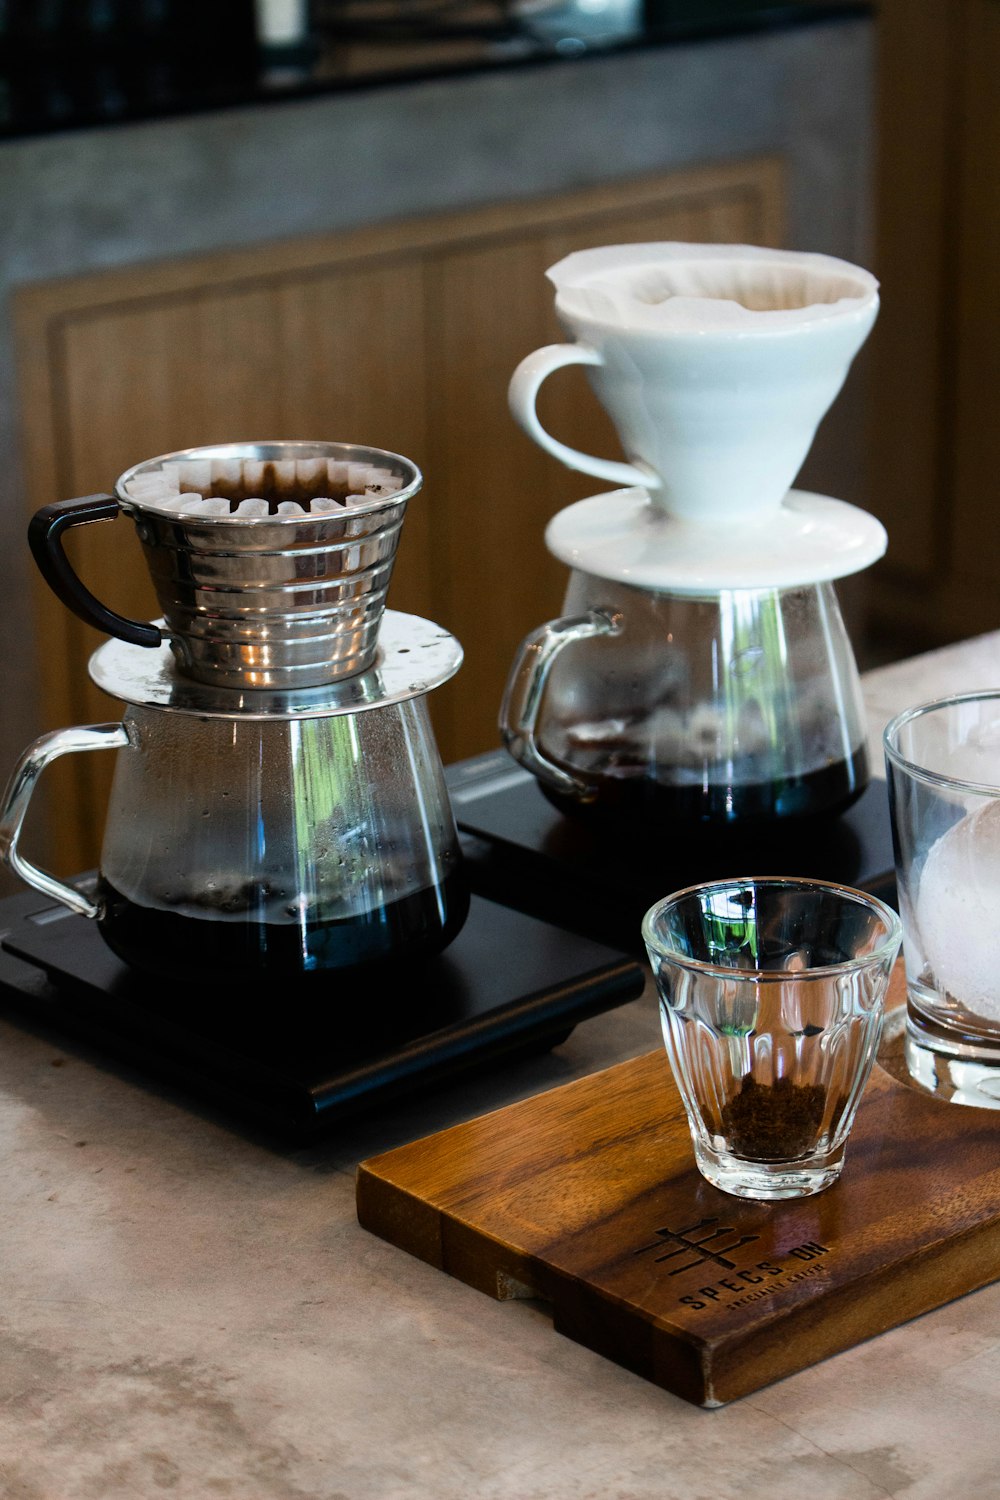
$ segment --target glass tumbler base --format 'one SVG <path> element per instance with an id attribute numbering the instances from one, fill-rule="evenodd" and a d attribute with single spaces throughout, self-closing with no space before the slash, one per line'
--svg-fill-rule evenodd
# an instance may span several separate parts
<path id="1" fill-rule="evenodd" d="M 789 1163 L 748 1161 L 724 1152 L 716 1152 L 695 1139 L 693 1143 L 697 1167 L 706 1180 L 726 1193 L 740 1197 L 769 1201 L 811 1196 L 831 1186 L 840 1176 L 844 1159 L 844 1148 Z"/>
<path id="2" fill-rule="evenodd" d="M 1000 1048 L 971 1044 L 956 1038 L 950 1039 L 942 1031 L 924 1026 L 910 1011 L 907 1020 L 904 1051 L 908 1073 L 922 1089 L 947 1102 L 989 1109 L 1000 1109 Z"/>

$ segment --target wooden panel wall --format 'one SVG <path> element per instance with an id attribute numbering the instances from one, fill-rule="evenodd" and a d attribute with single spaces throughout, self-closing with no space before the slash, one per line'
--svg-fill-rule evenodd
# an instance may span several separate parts
<path id="1" fill-rule="evenodd" d="M 871 595 L 872 626 L 901 654 L 1000 627 L 1000 551 L 994 543 L 993 512 L 1000 452 L 1000 8 L 996 0 L 880 0 L 878 11 L 878 127 L 880 159 L 877 181 L 878 272 L 883 288 L 882 309 L 874 338 L 872 505 L 888 527 L 889 557 L 874 573 Z"/>
<path id="2" fill-rule="evenodd" d="M 527 630 L 558 613 L 566 573 L 543 549 L 544 526 L 556 509 L 596 489 L 596 482 L 566 470 L 519 433 L 506 409 L 506 387 L 516 363 L 531 349 L 560 338 L 544 269 L 568 251 L 602 243 L 655 239 L 781 244 L 782 168 L 775 159 L 755 159 L 518 204 L 36 285 L 18 295 L 16 310 L 29 507 L 108 488 L 130 464 L 175 448 L 229 440 L 321 438 L 384 446 L 409 455 L 425 470 L 425 490 L 410 506 L 390 595 L 390 606 L 430 616 L 454 632 L 467 650 L 463 671 L 431 704 L 443 755 L 451 761 L 497 745 L 497 707 L 514 648 Z M 86 662 L 99 640 L 40 587 L 37 598 L 39 659 L 47 727 L 109 718 L 115 712 L 87 681 Z M 85 528 L 72 539 L 74 558 L 93 592 L 121 612 L 148 619 L 155 606 L 130 524 L 122 520 Z M 60 825 L 58 862 L 71 871 L 96 862 L 108 763 L 93 755 L 69 764 Z M 579 370 L 555 376 L 542 404 L 544 419 L 566 442 L 612 456 L 620 450 Z"/>
<path id="3" fill-rule="evenodd" d="M 955 472 L 955 555 L 963 572 L 987 589 L 990 602 L 990 628 L 1000 627 L 1000 548 L 995 544 L 997 503 L 1000 498 L 1000 4 L 995 0 L 981 0 L 969 7 L 964 61 L 960 183 L 955 264 L 946 266 L 943 295 L 954 302 L 956 329 L 954 432 Z"/>

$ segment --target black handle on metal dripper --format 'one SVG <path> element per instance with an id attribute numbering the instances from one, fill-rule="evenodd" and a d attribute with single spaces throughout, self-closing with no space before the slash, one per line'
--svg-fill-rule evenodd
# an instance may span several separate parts
<path id="1" fill-rule="evenodd" d="M 105 493 L 53 503 L 38 510 L 29 522 L 28 541 L 34 559 L 43 577 L 55 594 L 74 614 L 103 633 L 143 647 L 158 647 L 163 639 L 161 630 L 154 625 L 129 619 L 107 608 L 84 586 L 63 550 L 63 533 L 73 526 L 117 518 L 120 508 L 116 498 Z"/>

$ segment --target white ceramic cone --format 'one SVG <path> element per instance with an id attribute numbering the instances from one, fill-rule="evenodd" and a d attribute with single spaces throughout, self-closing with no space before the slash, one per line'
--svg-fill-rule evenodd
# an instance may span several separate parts
<path id="1" fill-rule="evenodd" d="M 618 507 L 612 532 L 626 531 L 620 560 L 606 551 L 613 541 L 600 516 L 596 571 L 637 582 L 638 551 L 645 586 L 682 587 L 693 568 L 700 586 L 712 586 L 712 547 L 725 554 L 735 531 L 746 537 L 743 562 L 718 586 L 739 586 L 767 580 L 766 554 L 775 542 L 783 555 L 782 581 L 803 582 L 850 572 L 875 560 L 885 548 L 885 533 L 873 519 L 840 502 L 825 502 L 821 517 L 809 496 L 799 497 L 796 514 L 785 503 L 817 430 L 878 314 L 878 282 L 867 271 L 831 257 L 750 247 L 667 243 L 608 247 L 575 253 L 550 268 L 558 317 L 576 342 L 538 350 L 519 365 L 510 385 L 511 410 L 526 432 L 570 466 L 628 488 L 633 499 Z M 561 444 L 542 428 L 534 408 L 538 388 L 550 372 L 571 363 L 583 364 L 594 389 L 616 426 L 628 463 L 595 458 Z M 557 554 L 576 567 L 590 564 L 574 551 L 577 524 L 565 512 Z M 821 568 L 831 544 L 839 555 L 832 573 Z"/>
<path id="2" fill-rule="evenodd" d="M 740 246 L 666 244 L 609 247 L 576 253 L 555 264 L 547 273 L 556 288 L 556 314 L 578 343 L 597 355 L 586 368 L 594 390 L 614 421 L 633 473 L 599 475 L 626 483 L 642 483 L 670 515 L 702 522 L 748 519 L 779 507 L 878 312 L 877 282 L 868 272 L 831 257 Z"/>

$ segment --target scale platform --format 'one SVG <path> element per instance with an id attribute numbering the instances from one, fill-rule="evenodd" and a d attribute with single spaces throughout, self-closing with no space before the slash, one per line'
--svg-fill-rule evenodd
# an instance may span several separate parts
<path id="1" fill-rule="evenodd" d="M 278 985 L 249 1002 L 235 986 L 231 998 L 192 985 L 184 992 L 132 970 L 110 953 L 93 922 L 31 891 L 0 901 L 0 1003 L 4 1009 L 90 1043 L 203 1100 L 291 1140 L 308 1141 L 332 1130 L 346 1119 L 402 1095 L 528 1052 L 545 1050 L 564 1040 L 578 1022 L 639 996 L 646 980 L 643 967 L 620 953 L 474 895 L 467 924 L 445 953 L 422 965 L 364 980 L 331 978 L 324 1003 L 297 1003 Z"/>
<path id="2" fill-rule="evenodd" d="M 296 1141 L 331 1133 L 346 1119 L 408 1094 L 561 1042 L 579 1022 L 638 997 L 648 974 L 639 928 L 647 906 L 673 889 L 720 874 L 807 874 L 862 886 L 893 899 L 892 846 L 884 782 L 874 782 L 845 817 L 796 835 L 785 846 L 769 835 L 766 848 L 722 851 L 703 836 L 688 833 L 650 857 L 602 842 L 552 808 L 529 775 L 500 750 L 452 765 L 446 773 L 474 894 L 469 920 L 455 941 L 441 956 L 403 974 L 330 982 L 329 1004 L 295 1004 L 283 990 L 267 991 L 255 1000 L 163 985 L 126 967 L 106 947 L 94 923 L 29 890 L 0 902 L 0 1003 L 8 1012 L 86 1041 L 211 1105 Z"/>
<path id="3" fill-rule="evenodd" d="M 765 833 L 713 835 L 695 828 L 680 828 L 643 851 L 632 840 L 618 843 L 563 815 L 548 802 L 533 778 L 501 749 L 452 765 L 447 772 L 449 791 L 475 890 L 645 960 L 640 931 L 643 915 L 654 902 L 676 890 L 701 881 L 739 875 L 786 875 L 825 879 L 861 888 L 893 904 L 895 900 L 894 858 L 886 783 L 873 779 L 856 803 L 840 817 L 790 823 L 787 831 L 770 824 Z"/>

